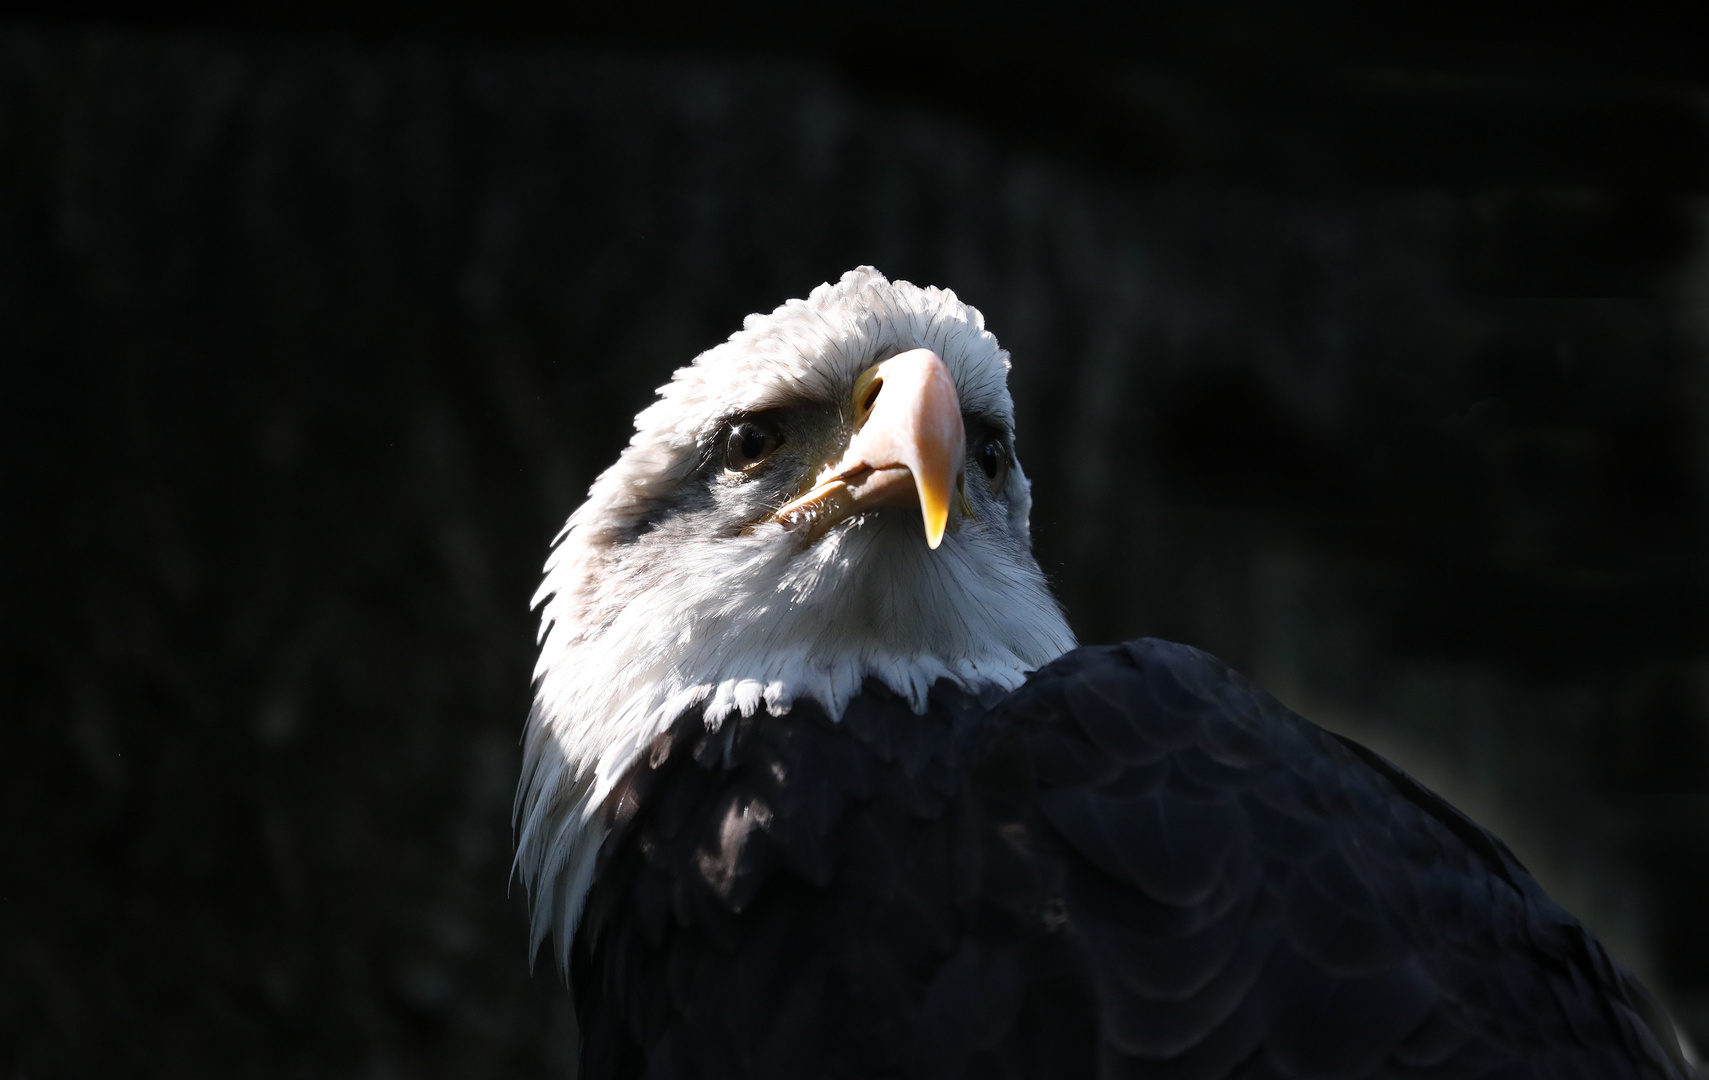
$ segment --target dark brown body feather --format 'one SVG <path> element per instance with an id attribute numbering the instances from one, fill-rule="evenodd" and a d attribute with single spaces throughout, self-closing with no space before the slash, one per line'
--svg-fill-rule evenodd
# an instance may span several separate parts
<path id="1" fill-rule="evenodd" d="M 875 683 L 834 723 L 809 703 L 782 717 L 734 718 L 717 734 L 685 718 L 613 797 L 614 823 L 572 956 L 585 1077 L 1059 1077 L 1256 1078 L 1690 1077 L 1674 1040 L 1642 989 L 1577 922 L 1549 900 L 1503 844 L 1374 754 L 1311 726 L 1210 656 L 1182 646 L 1145 641 L 1069 654 L 996 703 L 939 685 L 924 717 Z"/>

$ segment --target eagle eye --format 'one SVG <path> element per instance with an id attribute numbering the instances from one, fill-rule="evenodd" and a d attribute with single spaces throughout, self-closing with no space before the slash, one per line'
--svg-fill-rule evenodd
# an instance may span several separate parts
<path id="1" fill-rule="evenodd" d="M 725 468 L 733 472 L 745 471 L 762 461 L 776 449 L 781 441 L 777 433 L 768 426 L 749 419 L 732 425 L 728 430 L 725 445 Z"/>
<path id="2" fill-rule="evenodd" d="M 975 452 L 975 459 L 981 470 L 994 485 L 1000 484 L 1000 478 L 1006 473 L 1008 465 L 1008 454 L 1002 440 L 996 437 L 991 437 L 983 441 Z"/>

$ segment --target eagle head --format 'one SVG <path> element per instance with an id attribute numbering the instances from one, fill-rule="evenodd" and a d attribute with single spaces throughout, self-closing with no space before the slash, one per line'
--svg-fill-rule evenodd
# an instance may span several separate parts
<path id="1" fill-rule="evenodd" d="M 813 699 L 835 718 L 868 679 L 877 679 L 923 711 L 929 686 L 946 679 L 972 690 L 1017 687 L 1028 673 L 1074 646 L 1073 637 L 1030 552 L 1030 485 L 1015 453 L 1013 404 L 1006 385 L 1009 359 L 976 311 L 947 290 L 916 287 L 863 266 L 766 315 L 750 315 L 741 330 L 679 370 L 636 420 L 636 432 L 617 462 L 600 476 L 557 538 L 534 602 L 542 611 L 535 700 L 526 731 L 523 779 L 517 795 L 518 868 L 534 902 L 533 947 L 551 932 L 564 965 L 609 818 L 608 795 L 659 734 L 695 712 L 714 730 L 733 713 L 786 712 L 796 699 Z"/>

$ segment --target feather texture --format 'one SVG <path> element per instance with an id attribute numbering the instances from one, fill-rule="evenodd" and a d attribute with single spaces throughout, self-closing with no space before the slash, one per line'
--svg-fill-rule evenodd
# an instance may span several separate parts
<path id="1" fill-rule="evenodd" d="M 814 704 L 781 718 L 760 711 L 712 734 L 694 716 L 672 728 L 654 758 L 625 781 L 636 811 L 617 825 L 603 854 L 572 965 L 589 1077 L 1043 1077 L 1246 1078 L 1686 1077 L 1692 1074 L 1640 986 L 1543 892 L 1502 845 L 1392 765 L 1305 722 L 1213 658 L 1184 646 L 1145 641 L 1067 654 L 999 702 L 939 682 L 924 713 L 873 680 L 836 721 Z"/>
<path id="2" fill-rule="evenodd" d="M 1029 547 L 1030 486 L 1013 452 L 1007 357 L 975 311 L 944 290 L 917 288 L 863 268 L 762 316 L 676 374 L 555 544 L 541 589 L 541 651 L 517 803 L 518 869 L 533 898 L 533 947 L 551 936 L 576 989 L 585 1077 L 1085 1077 L 1318 1080 L 1595 1077 L 1682 1080 L 1692 1075 L 1660 1010 L 1584 928 L 1552 902 L 1502 843 L 1370 750 L 1319 730 L 1204 653 L 1156 641 L 1078 651 Z M 934 552 L 904 513 L 864 509 L 807 538 L 787 534 L 772 512 L 811 487 L 826 454 L 839 461 L 859 426 L 851 400 L 861 371 L 914 347 L 935 350 L 952 376 L 970 444 L 948 535 Z M 719 443 L 764 422 L 765 461 L 718 455 Z M 993 445 L 1010 460 L 987 469 Z"/>
<path id="3" fill-rule="evenodd" d="M 762 709 L 781 715 L 803 699 L 835 718 L 867 679 L 876 679 L 923 711 L 928 687 L 942 679 L 970 688 L 1010 688 L 1075 642 L 1029 550 L 1030 486 L 1017 460 L 1006 477 L 1003 518 L 969 521 L 933 552 L 918 542 L 918 524 L 876 516 L 801 551 L 773 524 L 740 533 L 709 526 L 678 528 L 698 470 L 725 421 L 734 416 L 803 401 L 837 409 L 864 368 L 899 351 L 926 346 L 938 352 L 952 374 L 963 412 L 1012 431 L 1013 408 L 1006 385 L 1009 360 L 976 311 L 948 291 L 891 281 L 862 267 L 767 315 L 749 316 L 742 330 L 680 370 L 636 420 L 636 435 L 617 463 L 598 478 L 556 542 L 535 602 L 542 609 L 535 700 L 524 741 L 524 777 L 517 794 L 518 869 L 534 900 L 533 945 L 553 936 L 563 964 L 606 826 L 598 811 L 621 778 L 676 717 L 694 710 L 709 727 Z"/>

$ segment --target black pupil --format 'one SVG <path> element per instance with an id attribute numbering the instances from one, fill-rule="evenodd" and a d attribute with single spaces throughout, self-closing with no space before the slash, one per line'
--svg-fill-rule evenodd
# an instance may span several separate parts
<path id="1" fill-rule="evenodd" d="M 978 462 L 981 468 L 989 478 L 995 479 L 1001 464 L 1001 454 L 998 445 L 993 441 L 982 445 L 978 454 Z"/>
<path id="2" fill-rule="evenodd" d="M 742 462 L 751 462 L 763 456 L 767 449 L 767 433 L 756 425 L 748 422 L 740 425 L 732 432 L 731 447 L 735 452 L 731 456 Z"/>

